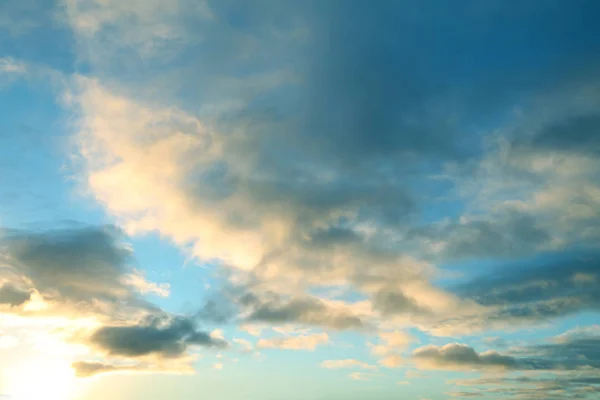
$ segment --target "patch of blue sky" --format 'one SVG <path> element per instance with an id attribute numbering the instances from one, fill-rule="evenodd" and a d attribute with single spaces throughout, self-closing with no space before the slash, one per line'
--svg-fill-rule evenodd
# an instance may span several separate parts
<path id="1" fill-rule="evenodd" d="M 81 191 L 75 180 L 71 179 L 70 170 L 69 128 L 65 124 L 69 119 L 61 107 L 56 101 L 56 94 L 51 86 L 24 79 L 20 79 L 0 91 L 0 107 L 3 111 L 3 117 L 0 123 L 0 156 L 2 167 L 0 174 L 0 195 L 3 200 L 0 204 L 0 218 L 3 226 L 17 227 L 35 223 L 45 223 L 72 220 L 93 224 L 100 224 L 107 221 L 104 210 L 97 204 L 84 196 L 80 196 Z"/>

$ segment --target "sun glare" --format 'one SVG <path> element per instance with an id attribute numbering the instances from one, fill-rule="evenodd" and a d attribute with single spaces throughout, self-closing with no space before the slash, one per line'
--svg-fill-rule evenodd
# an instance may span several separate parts
<path id="1" fill-rule="evenodd" d="M 14 366 L 7 375 L 7 380 L 8 394 L 15 400 L 70 400 L 74 399 L 76 386 L 76 378 L 69 362 L 65 360 L 35 359 L 31 359 Z"/>

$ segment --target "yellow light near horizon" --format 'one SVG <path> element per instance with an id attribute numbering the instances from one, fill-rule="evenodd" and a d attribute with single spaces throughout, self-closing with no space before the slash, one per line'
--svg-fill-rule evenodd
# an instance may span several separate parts
<path id="1" fill-rule="evenodd" d="M 64 360 L 38 358 L 23 360 L 13 367 L 9 368 L 6 375 L 8 381 L 4 383 L 11 398 L 17 400 L 70 400 L 74 399 L 76 386 L 76 380 L 75 375 L 68 361 Z"/>

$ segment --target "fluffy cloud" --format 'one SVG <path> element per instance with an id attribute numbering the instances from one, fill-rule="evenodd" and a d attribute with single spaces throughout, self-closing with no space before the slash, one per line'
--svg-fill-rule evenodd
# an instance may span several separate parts
<path id="1" fill-rule="evenodd" d="M 306 298 L 293 298 L 287 301 L 278 299 L 270 300 L 263 302 L 257 299 L 251 302 L 252 309 L 246 320 L 250 322 L 259 322 L 279 324 L 294 323 L 322 326 L 335 329 L 347 329 L 351 328 L 358 329 L 365 327 L 360 318 L 353 314 L 350 307 L 328 305 L 320 299 L 304 297 Z"/>
<path id="2" fill-rule="evenodd" d="M 591 371 L 600 372 L 600 351 L 598 351 L 600 340 L 597 327 L 591 327 L 582 329 L 576 329 L 556 337 L 548 343 L 531 345 L 512 350 L 514 354 L 501 354 L 494 351 L 478 352 L 468 345 L 455 343 L 447 344 L 443 346 L 428 345 L 414 350 L 411 356 L 421 368 L 460 370 L 482 370 L 547 371 L 568 373 L 568 371 Z"/>
<path id="3" fill-rule="evenodd" d="M 190 351 L 197 347 L 212 348 L 226 348 L 226 342 L 200 330 L 194 318 L 169 314 L 141 297 L 140 292 L 157 292 L 165 294 L 166 287 L 146 281 L 134 266 L 134 256 L 130 247 L 125 244 L 122 232 L 111 226 L 97 227 L 75 225 L 49 231 L 5 231 L 0 240 L 2 261 L 0 277 L 5 283 L 0 287 L 0 303 L 11 306 L 6 311 L 12 314 L 17 327 L 31 320 L 49 321 L 66 319 L 68 326 L 50 327 L 40 326 L 40 331 L 63 332 L 52 346 L 63 346 L 65 342 L 82 345 L 90 349 L 100 359 L 93 361 L 76 361 L 73 366 L 79 376 L 89 376 L 106 373 L 146 371 L 163 372 L 190 372 Z"/>
<path id="4" fill-rule="evenodd" d="M 426 274 L 435 274 L 435 268 L 406 256 L 402 248 L 403 225 L 418 208 L 411 193 L 417 176 L 431 172 L 425 168 L 408 177 L 406 169 L 410 162 L 434 154 L 451 157 L 455 153 L 454 142 L 437 128 L 446 122 L 430 117 L 427 107 L 416 105 L 381 124 L 374 136 L 366 125 L 375 122 L 371 112 L 412 104 L 402 91 L 392 90 L 381 82 L 362 82 L 359 70 L 345 70 L 342 66 L 362 59 L 351 49 L 337 49 L 331 67 L 348 72 L 343 74 L 314 66 L 296 72 L 311 79 L 299 93 L 301 110 L 281 109 L 281 118 L 275 118 L 259 109 L 231 110 L 204 118 L 160 101 L 133 101 L 131 94 L 91 79 L 79 78 L 69 97 L 80 117 L 78 141 L 83 162 L 85 184 L 130 233 L 157 230 L 181 243 L 194 242 L 194 255 L 203 260 L 220 259 L 225 266 L 252 272 L 253 276 L 272 288 L 295 287 L 301 292 L 312 286 L 342 284 L 375 297 L 376 311 L 389 315 L 408 315 L 442 311 L 458 299 L 427 304 L 431 297 L 416 289 L 407 296 L 405 286 L 427 286 Z M 298 322 L 338 328 L 355 328 L 362 323 L 353 317 L 317 316 L 318 301 L 304 304 L 310 312 L 297 315 Z M 277 318 L 279 322 L 288 322 L 279 311 L 259 310 L 249 318 Z M 253 91 L 269 99 L 277 93 L 267 82 Z M 337 97 L 352 82 L 362 85 L 353 95 Z M 385 87 L 375 107 L 372 99 L 363 105 L 366 94 L 376 92 Z M 343 18 L 335 19 L 336 36 L 349 29 Z M 311 89 L 317 80 L 327 95 L 314 97 Z M 348 118 L 339 116 L 340 125 L 332 124 L 336 110 L 348 110 Z M 325 35 L 325 22 L 315 19 L 315 34 Z M 292 82 L 280 82 L 277 89 L 301 90 Z M 326 98 L 345 105 L 332 108 L 326 104 L 313 108 Z M 324 51 L 317 41 L 309 43 L 315 54 Z M 411 300 L 402 311 L 398 301 L 402 295 Z M 393 73 L 386 67 L 377 76 L 381 80 Z M 307 116 L 301 124 L 293 114 L 297 112 Z M 328 109 L 332 119 L 322 117 L 322 109 Z M 224 10 L 216 6 L 215 19 Z M 355 141 L 345 139 L 350 130 Z M 361 68 L 377 67 L 369 62 Z M 402 62 L 392 56 L 391 64 Z M 335 84 L 329 77 L 341 78 Z M 364 49 L 366 45 L 362 40 L 357 43 Z M 375 18 L 367 8 L 366 15 Z"/>
<path id="5" fill-rule="evenodd" d="M 189 347 L 193 346 L 216 347 L 225 347 L 226 343 L 222 340 L 213 338 L 210 334 L 199 331 L 192 320 L 180 317 L 172 317 L 170 318 L 151 318 L 133 326 L 103 326 L 92 334 L 89 339 L 89 343 L 105 352 L 110 356 L 139 357 L 152 355 L 167 358 L 180 357 L 186 353 Z"/>
<path id="6" fill-rule="evenodd" d="M 132 250 L 123 243 L 121 232 L 113 227 L 81 227 L 65 228 L 48 231 L 6 231 L 0 239 L 2 263 L 6 266 L 3 271 L 7 278 L 13 280 L 13 286 L 5 284 L 2 288 L 2 296 L 7 299 L 9 294 L 14 304 L 17 300 L 22 303 L 29 298 L 28 292 L 34 290 L 41 295 L 43 301 L 58 307 L 67 308 L 73 313 L 95 313 L 100 316 L 112 312 L 117 312 L 125 306 L 145 312 L 151 311 L 154 307 L 137 296 L 127 281 L 128 277 L 135 273 L 131 266 L 133 262 Z M 18 285 L 23 289 L 16 289 L 14 285 Z"/>
<path id="7" fill-rule="evenodd" d="M 514 369 L 517 365 L 515 358 L 509 356 L 505 356 L 495 352 L 490 352 L 478 353 L 472 348 L 463 344 L 448 344 L 441 347 L 430 345 L 416 349 L 413 353 L 413 357 L 421 367 L 429 368 L 452 369 Z"/>
<path id="8" fill-rule="evenodd" d="M 415 339 L 410 335 L 402 331 L 392 331 L 390 332 L 380 332 L 379 336 L 380 340 L 380 344 L 370 344 L 372 353 L 377 356 L 380 357 L 379 364 L 387 368 L 396 368 L 404 364 L 404 360 L 400 353 L 405 350 L 409 343 L 413 342 Z"/>

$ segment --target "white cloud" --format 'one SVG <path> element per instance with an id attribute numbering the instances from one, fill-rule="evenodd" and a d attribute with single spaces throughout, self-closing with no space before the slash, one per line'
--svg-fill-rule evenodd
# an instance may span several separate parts
<path id="1" fill-rule="evenodd" d="M 295 336 L 279 338 L 260 339 L 257 344 L 257 348 L 294 350 L 305 350 L 314 351 L 317 346 L 329 343 L 329 336 L 325 333 Z"/>
<path id="2" fill-rule="evenodd" d="M 153 294 L 157 295 L 161 297 L 168 297 L 170 293 L 170 284 L 166 283 L 156 283 L 147 281 L 138 270 L 133 273 L 127 275 L 123 279 L 123 283 L 132 287 L 142 294 Z"/>

